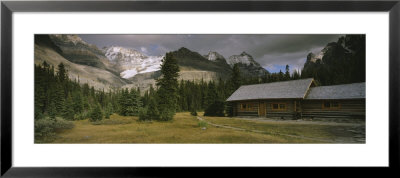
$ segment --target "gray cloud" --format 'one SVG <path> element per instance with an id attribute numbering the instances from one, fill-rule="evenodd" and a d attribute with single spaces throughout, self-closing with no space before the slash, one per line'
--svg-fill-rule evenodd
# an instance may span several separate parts
<path id="1" fill-rule="evenodd" d="M 89 43 L 97 45 L 100 48 L 113 45 L 136 49 L 143 52 L 148 55 L 162 55 L 166 52 L 176 50 L 181 47 L 185 47 L 191 50 L 199 52 L 201 54 L 206 54 L 210 51 L 216 51 L 221 54 L 226 58 L 232 55 L 239 54 L 244 51 L 252 55 L 256 61 L 266 68 L 274 68 L 271 66 L 280 66 L 288 64 L 294 69 L 301 69 L 309 52 L 318 53 L 327 43 L 336 41 L 342 35 L 338 34 L 306 34 L 302 35 L 298 34 L 288 34 L 266 35 L 262 34 L 246 35 L 230 35 L 196 34 L 192 35 L 186 34 L 180 35 L 78 35 L 83 39 Z"/>

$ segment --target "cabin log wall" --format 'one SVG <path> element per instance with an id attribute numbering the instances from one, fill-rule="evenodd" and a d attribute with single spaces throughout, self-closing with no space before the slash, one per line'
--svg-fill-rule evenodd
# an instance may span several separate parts
<path id="1" fill-rule="evenodd" d="M 264 100 L 264 101 L 266 104 L 266 117 L 269 118 L 278 118 L 289 119 L 293 119 L 294 117 L 295 106 L 294 105 L 294 100 Z M 272 105 L 273 104 L 284 104 L 286 105 L 286 109 L 284 110 L 273 110 Z"/>
<path id="2" fill-rule="evenodd" d="M 302 117 L 309 118 L 339 118 L 354 117 L 358 117 L 360 118 L 365 117 L 365 99 L 356 99 L 352 100 L 348 99 L 350 100 L 303 100 L 302 103 Z M 338 109 L 323 109 L 322 105 L 326 101 L 336 101 L 340 104 Z"/>
<path id="3" fill-rule="evenodd" d="M 255 100 L 253 101 L 246 101 L 236 102 L 234 110 L 236 111 L 236 115 L 239 116 L 254 116 L 258 117 L 259 116 L 258 112 L 259 106 L 259 101 Z M 247 108 L 250 104 L 251 106 L 251 108 L 249 109 L 243 109 L 241 108 L 242 104 L 246 104 Z"/>

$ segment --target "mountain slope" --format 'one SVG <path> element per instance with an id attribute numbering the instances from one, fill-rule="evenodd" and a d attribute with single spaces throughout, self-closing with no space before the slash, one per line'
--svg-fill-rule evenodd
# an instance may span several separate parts
<path id="1" fill-rule="evenodd" d="M 61 50 L 60 55 L 66 59 L 74 63 L 86 65 L 95 67 L 103 69 L 108 69 L 108 61 L 102 51 L 98 49 L 95 45 L 91 45 L 82 40 L 79 36 L 75 35 L 49 35 L 50 38 L 57 47 Z"/>
<path id="2" fill-rule="evenodd" d="M 104 89 L 108 90 L 114 87 L 121 87 L 127 84 L 127 82 L 110 72 L 105 70 L 90 66 L 78 64 L 73 63 L 66 59 L 53 49 L 48 47 L 35 44 L 35 61 L 34 59 L 35 64 L 40 64 L 44 61 L 52 65 L 57 69 L 58 64 L 63 63 L 68 71 L 70 79 L 74 80 L 79 78 L 80 83 L 87 83 L 97 89 Z"/>
<path id="3" fill-rule="evenodd" d="M 69 73 L 70 79 L 74 80 L 79 78 L 80 83 L 87 83 L 97 89 L 109 89 L 115 87 L 121 87 L 129 82 L 125 80 L 114 74 L 114 73 L 99 67 L 84 64 L 74 63 L 73 61 L 77 60 L 82 58 L 73 59 L 75 60 L 67 59 L 64 56 L 67 54 L 73 54 L 77 47 L 70 48 L 69 50 L 66 50 L 65 46 L 60 47 L 60 41 L 58 41 L 59 45 L 54 42 L 54 37 L 51 37 L 51 35 L 35 35 L 34 58 L 34 64 L 40 64 L 45 61 L 56 68 L 62 62 L 66 67 Z M 83 43 L 81 45 L 90 46 L 84 42 L 80 42 L 80 38 L 69 38 L 64 36 L 58 38 L 66 38 L 70 41 L 65 43 L 72 45 Z M 87 48 L 85 47 L 79 50 L 84 54 L 92 54 L 93 57 L 97 55 L 93 53 Z M 90 59 L 94 60 L 100 59 L 97 57 Z M 64 51 L 72 51 L 73 51 L 67 53 Z M 100 65 L 104 67 L 106 66 Z"/>
<path id="4" fill-rule="evenodd" d="M 187 79 L 192 78 L 196 80 L 201 80 L 201 78 L 207 80 L 211 80 L 218 79 L 219 77 L 223 78 L 227 78 L 230 74 L 231 70 L 230 66 L 225 63 L 211 61 L 206 58 L 198 53 L 183 47 L 178 50 L 172 52 L 172 56 L 176 58 L 180 67 L 181 71 L 181 77 Z"/>

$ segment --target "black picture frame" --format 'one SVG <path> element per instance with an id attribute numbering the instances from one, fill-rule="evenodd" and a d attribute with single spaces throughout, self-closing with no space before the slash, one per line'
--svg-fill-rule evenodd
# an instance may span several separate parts
<path id="1" fill-rule="evenodd" d="M 13 12 L 126 12 L 130 11 L 165 12 L 177 11 L 182 12 L 205 12 L 220 11 L 231 12 L 235 11 L 252 12 L 277 11 L 297 12 L 389 12 L 389 102 L 389 167 L 373 168 L 357 168 L 366 173 L 372 170 L 387 171 L 393 171 L 399 168 L 399 112 L 400 90 L 399 86 L 400 56 L 400 50 L 399 46 L 400 40 L 400 0 L 394 1 L 1 1 L 1 8 L 1 175 L 8 177 L 121 177 L 144 176 L 176 176 L 191 173 L 206 173 L 212 171 L 214 175 L 221 173 L 237 174 L 241 172 L 243 168 L 175 168 L 155 167 L 151 168 L 109 167 L 102 167 L 46 168 L 12 167 L 12 160 L 12 47 L 12 22 Z M 268 168 L 269 174 L 276 172 L 285 175 L 292 172 L 275 167 L 274 169 Z M 251 168 L 246 174 L 265 172 L 266 167 Z M 288 168 L 294 169 L 299 173 L 309 174 L 309 169 Z M 340 171 L 330 170 L 329 175 L 341 175 Z M 331 168 L 318 168 L 322 170 Z"/>

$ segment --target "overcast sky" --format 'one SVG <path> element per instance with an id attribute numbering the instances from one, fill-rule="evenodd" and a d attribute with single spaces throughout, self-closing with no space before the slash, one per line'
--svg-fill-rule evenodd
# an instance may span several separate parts
<path id="1" fill-rule="evenodd" d="M 101 48 L 105 46 L 119 46 L 136 49 L 147 55 L 163 55 L 167 52 L 176 50 L 181 47 L 185 47 L 193 51 L 199 52 L 200 54 L 204 55 L 211 51 L 215 51 L 227 58 L 233 55 L 237 55 L 245 51 L 250 55 L 265 68 L 271 72 L 278 72 L 281 68 L 283 72 L 286 64 L 289 64 L 291 71 L 294 69 L 301 69 L 306 61 L 306 57 L 309 52 L 318 53 L 327 43 L 336 41 L 341 35 L 263 35 L 258 35 L 78 35 L 85 41 L 91 44 L 94 44 Z"/>

